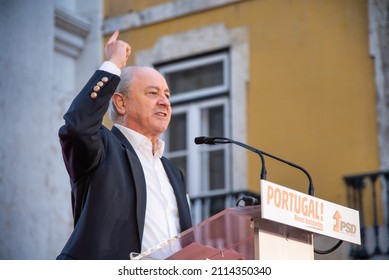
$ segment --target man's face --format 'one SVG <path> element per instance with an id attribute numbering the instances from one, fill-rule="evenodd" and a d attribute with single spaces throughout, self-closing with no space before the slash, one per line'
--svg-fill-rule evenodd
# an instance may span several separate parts
<path id="1" fill-rule="evenodd" d="M 143 68 L 138 69 L 133 79 L 132 85 L 126 102 L 125 125 L 130 128 L 140 133 L 150 139 L 155 139 L 166 130 L 171 119 L 170 92 L 165 79 L 162 75 L 152 68 Z"/>

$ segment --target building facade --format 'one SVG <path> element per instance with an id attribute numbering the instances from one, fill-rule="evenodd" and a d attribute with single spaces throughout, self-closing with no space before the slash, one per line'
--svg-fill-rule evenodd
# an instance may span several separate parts
<path id="1" fill-rule="evenodd" d="M 131 43 L 133 54 L 129 64 L 154 66 L 165 74 L 171 87 L 173 110 L 172 124 L 165 136 L 168 149 L 167 155 L 186 171 L 190 196 L 200 198 L 194 201 L 193 209 L 196 223 L 204 218 L 204 212 L 209 215 L 234 204 L 234 199 L 207 199 L 203 196 L 218 197 L 224 192 L 239 192 L 246 189 L 254 193 L 259 192 L 261 162 L 257 154 L 248 152 L 240 147 L 224 145 L 195 145 L 192 140 L 198 136 L 220 136 L 242 142 L 302 166 L 309 171 L 313 179 L 316 197 L 351 207 L 344 177 L 351 174 L 388 169 L 386 150 L 388 146 L 387 90 L 385 90 L 383 35 L 382 31 L 385 26 L 387 1 L 263 1 L 255 0 L 193 1 L 122 1 L 106 2 L 103 30 L 106 39 L 115 30 L 121 30 L 121 38 Z M 308 181 L 304 173 L 283 163 L 266 158 L 267 180 L 304 192 L 308 192 Z M 387 239 L 386 197 L 384 184 L 378 202 L 381 238 Z M 345 245 L 325 258 L 348 258 L 350 249 Z M 365 204 L 366 228 L 374 226 L 370 199 Z M 318 247 L 329 248 L 333 240 L 317 239 Z"/>
<path id="2" fill-rule="evenodd" d="M 54 259 L 61 249 L 73 228 L 68 177 L 63 163 L 57 133 L 63 122 L 62 117 L 73 98 L 103 60 L 102 47 L 114 30 L 120 30 L 120 38 L 129 42 L 133 49 L 128 64 L 154 66 L 166 76 L 172 92 L 173 117 L 170 128 L 163 136 L 166 143 L 166 155 L 180 166 L 185 172 L 192 203 L 193 216 L 196 223 L 224 208 L 234 206 L 238 195 L 245 192 L 259 194 L 261 162 L 259 156 L 236 145 L 196 145 L 193 140 L 199 136 L 223 137 L 244 143 L 304 167 L 312 176 L 317 197 L 339 204 L 359 208 L 363 204 L 366 250 L 374 250 L 377 235 L 383 252 L 388 248 L 388 185 L 380 181 L 373 196 L 370 187 L 357 187 L 367 198 L 357 205 L 351 205 L 345 176 L 389 170 L 389 99 L 387 62 L 388 58 L 388 1 L 364 0 L 279 0 L 124 0 L 106 1 L 48 0 L 30 1 L 0 1 L 0 21 L 1 51 L 2 77 L 8 77 L 0 82 L 0 111 L 4 134 L 0 147 L 0 259 Z M 308 192 L 308 181 L 304 173 L 266 156 L 267 180 L 303 192 Z M 345 244 L 332 253 L 317 258 L 348 259 L 353 248 Z M 322 250 L 330 248 L 336 241 L 319 237 L 314 243 Z M 107 117 L 105 124 L 111 126 Z"/>

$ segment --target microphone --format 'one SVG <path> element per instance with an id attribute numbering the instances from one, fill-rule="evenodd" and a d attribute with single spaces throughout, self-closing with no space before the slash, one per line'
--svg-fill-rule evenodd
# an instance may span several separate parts
<path id="1" fill-rule="evenodd" d="M 230 139 L 222 137 L 209 137 L 202 136 L 194 138 L 195 144 L 209 144 L 211 145 L 232 143 L 247 149 L 256 153 L 261 157 L 262 165 L 261 175 L 261 179 L 266 179 L 266 170 L 263 155 L 265 155 L 293 167 L 298 169 L 304 173 L 307 177 L 309 182 L 308 194 L 314 197 L 314 188 L 312 179 L 309 173 L 302 167 L 298 165 L 280 158 L 271 154 L 262 151 L 237 141 Z"/>
<path id="2" fill-rule="evenodd" d="M 260 151 L 252 147 L 237 141 L 230 139 L 222 137 L 211 137 L 199 136 L 201 137 L 196 137 L 194 140 L 195 144 L 206 144 L 210 145 L 221 144 L 225 144 L 230 143 L 235 144 L 251 151 L 258 154 L 260 157 L 262 166 L 261 169 L 260 179 L 262 179 L 266 180 L 266 174 L 267 174 L 264 157 L 263 156 L 263 152 Z"/>
<path id="3" fill-rule="evenodd" d="M 259 199 L 255 198 L 256 197 L 244 195 L 237 201 L 236 206 L 248 206 L 259 205 L 260 203 Z M 240 203 L 243 202 L 243 205 Z"/>
<path id="4" fill-rule="evenodd" d="M 209 144 L 213 145 L 216 144 L 215 141 L 215 139 L 213 138 L 202 136 L 194 138 L 195 144 Z"/>

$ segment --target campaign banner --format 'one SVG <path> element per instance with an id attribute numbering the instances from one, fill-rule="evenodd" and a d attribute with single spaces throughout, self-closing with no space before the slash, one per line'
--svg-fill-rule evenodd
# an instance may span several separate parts
<path id="1" fill-rule="evenodd" d="M 356 210 L 305 194 L 285 187 L 265 180 L 261 180 L 261 208 L 262 218 L 299 228 L 312 232 L 361 245 L 359 217 L 359 212 Z"/>

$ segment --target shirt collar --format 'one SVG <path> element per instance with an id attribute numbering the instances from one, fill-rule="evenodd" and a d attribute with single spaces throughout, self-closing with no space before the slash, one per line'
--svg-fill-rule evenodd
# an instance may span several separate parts
<path id="1" fill-rule="evenodd" d="M 152 148 L 152 144 L 150 140 L 145 136 L 129 128 L 119 124 L 115 123 L 114 126 L 118 128 L 125 136 L 130 143 L 134 148 L 136 150 L 140 149 L 142 147 L 150 147 L 151 150 Z M 154 155 L 160 158 L 164 155 L 163 154 L 165 146 L 165 142 L 162 140 L 158 138 L 157 140 L 156 147 Z"/>

